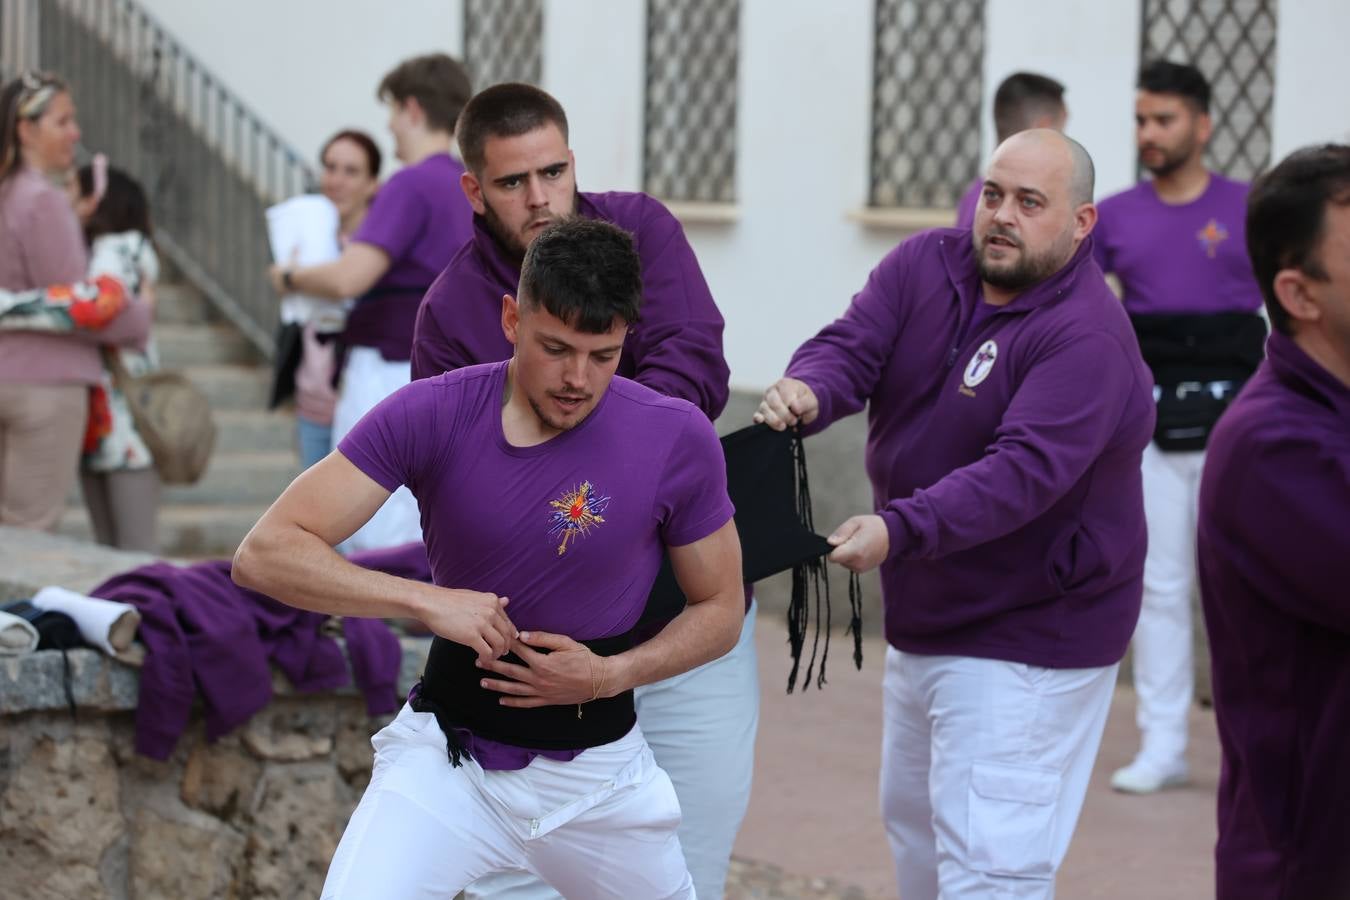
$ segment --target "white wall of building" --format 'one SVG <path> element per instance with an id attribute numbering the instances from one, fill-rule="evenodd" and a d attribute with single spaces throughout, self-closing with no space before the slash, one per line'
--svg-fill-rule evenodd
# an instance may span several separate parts
<path id="1" fill-rule="evenodd" d="M 1278 9 L 1278 32 L 1276 52 L 1272 161 L 1277 162 L 1297 148 L 1311 144 L 1350 141 L 1350 91 L 1345 72 L 1346 40 L 1350 32 L 1350 4 L 1342 0 L 1281 0 Z"/>
<path id="2" fill-rule="evenodd" d="M 995 146 L 992 112 L 993 95 L 1002 79 L 1016 71 L 1030 71 L 1053 77 L 1065 85 L 1069 117 L 1066 132 L 1084 145 L 1093 158 L 1097 174 L 1097 197 L 1104 197 L 1134 183 L 1135 162 L 1133 108 L 1141 13 L 1139 0 L 1116 0 L 1110 3 L 1084 3 L 1079 0 L 989 0 L 986 8 L 984 132 L 985 162 Z"/>
<path id="3" fill-rule="evenodd" d="M 223 3 L 182 0 L 138 0 L 152 16 L 296 150 L 316 161 L 322 142 L 343 127 L 361 128 L 377 140 L 386 156 L 385 174 L 397 166 L 387 128 L 387 109 L 376 100 L 375 91 L 382 77 L 403 58 L 429 52 L 462 53 L 463 9 L 461 0 L 400 0 L 386 5 L 358 0 L 233 0 Z"/>
<path id="4" fill-rule="evenodd" d="M 867 203 L 874 0 L 742 0 L 735 218 L 718 224 L 686 219 L 687 229 L 727 320 L 726 343 L 735 386 L 756 390 L 776 378 L 794 347 L 843 310 L 871 268 L 905 233 L 866 225 L 849 216 Z M 463 0 L 399 0 L 397 10 L 355 0 L 235 0 L 230 4 L 140 0 L 183 43 L 300 151 L 314 153 L 329 133 L 346 124 L 365 128 L 388 146 L 384 112 L 372 95 L 380 77 L 403 57 L 434 50 L 461 53 Z M 994 145 L 989 107 L 998 81 L 1019 68 L 1043 72 L 1066 83 L 1070 133 L 1086 145 L 1097 163 L 1099 197 L 1128 186 L 1134 178 L 1133 89 L 1138 57 L 1141 0 L 1089 4 L 1076 0 L 987 0 L 985 58 L 985 160 Z M 545 0 L 543 83 L 569 111 L 581 185 L 586 191 L 641 188 L 646 4 L 638 0 Z M 1342 37 L 1350 32 L 1350 5 L 1343 0 L 1286 0 L 1280 4 L 1274 123 L 1275 157 L 1313 141 L 1346 139 L 1350 128 L 1350 93 L 1344 89 Z"/>

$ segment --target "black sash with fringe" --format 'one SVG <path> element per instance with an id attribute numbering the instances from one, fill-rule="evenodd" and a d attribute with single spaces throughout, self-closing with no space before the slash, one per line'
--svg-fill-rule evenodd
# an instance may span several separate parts
<path id="1" fill-rule="evenodd" d="M 433 641 L 421 680 L 412 691 L 409 703 L 415 711 L 433 713 L 446 738 L 450 763 L 458 768 L 469 754 L 458 730 L 467 730 L 475 736 L 513 746 L 541 750 L 580 750 L 612 742 L 629 733 L 636 721 L 633 691 L 576 705 L 519 708 L 504 706 L 498 702 L 505 695 L 480 687 L 482 678 L 506 678 L 475 666 L 477 652 L 463 645 L 437 637 Z M 612 637 L 580 642 L 598 656 L 612 656 L 633 647 L 633 633 L 627 633 Z M 519 657 L 511 652 L 502 658 L 505 662 L 524 664 Z"/>

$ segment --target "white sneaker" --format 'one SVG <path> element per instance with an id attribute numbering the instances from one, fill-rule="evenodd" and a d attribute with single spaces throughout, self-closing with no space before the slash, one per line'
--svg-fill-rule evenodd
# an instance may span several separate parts
<path id="1" fill-rule="evenodd" d="M 1184 785 L 1189 782 L 1189 774 L 1185 762 L 1171 769 L 1161 770 L 1136 758 L 1131 764 L 1115 771 L 1111 778 L 1110 784 L 1113 789 L 1120 792 L 1134 794 L 1150 794 L 1166 788 Z"/>

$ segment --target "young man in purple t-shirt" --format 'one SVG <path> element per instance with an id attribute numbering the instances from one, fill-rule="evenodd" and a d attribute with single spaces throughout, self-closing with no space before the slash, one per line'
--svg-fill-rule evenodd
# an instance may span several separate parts
<path id="1" fill-rule="evenodd" d="M 1346 765 L 1350 732 L 1350 382 L 1350 146 L 1330 145 L 1297 151 L 1254 183 L 1247 207 L 1247 245 L 1274 329 L 1268 341 L 1268 356 L 1213 431 L 1201 484 L 1198 526 L 1199 569 L 1213 664 L 1215 712 L 1224 755 L 1218 790 L 1218 839 L 1215 852 L 1217 900 L 1350 897 L 1350 803 L 1350 768 Z"/>
<path id="2" fill-rule="evenodd" d="M 383 78 L 376 95 L 390 106 L 389 126 L 402 167 L 380 187 L 366 216 L 337 261 L 303 268 L 273 265 L 269 273 L 277 293 L 297 293 L 334 300 L 357 298 L 340 337 L 346 350 L 340 394 L 334 414 L 332 437 L 339 440 L 374 405 L 410 380 L 410 360 L 415 318 L 423 294 L 471 233 L 472 212 L 458 186 L 465 167 L 451 155 L 456 120 L 472 93 L 468 75 L 461 63 L 442 53 L 408 58 Z M 344 546 L 349 550 L 377 549 L 420 539 L 417 511 L 410 494 L 404 489 Z"/>
<path id="3" fill-rule="evenodd" d="M 831 534 L 832 560 L 856 571 L 881 568 L 887 649 L 881 782 L 882 805 L 902 898 L 1049 898 L 1082 804 L 1122 658 L 1139 610 L 1145 540 L 1139 463 L 1153 426 L 1151 384 L 1128 322 L 1091 256 L 1093 164 L 1084 149 L 1055 130 L 1028 130 L 1004 142 L 990 160 L 974 231 L 943 229 L 916 234 L 882 260 L 844 315 L 796 351 L 784 378 L 768 389 L 755 418 L 777 428 L 801 424 L 809 433 L 869 406 L 867 465 L 878 513 L 849 518 Z"/>
<path id="4" fill-rule="evenodd" d="M 999 85 L 994 95 L 992 111 L 998 145 L 1018 132 L 1034 128 L 1049 128 L 1064 131 L 1068 117 L 1068 111 L 1063 96 L 1065 88 L 1061 82 L 1044 75 L 1028 72 L 1016 72 L 1004 79 Z M 983 189 L 983 178 L 976 178 L 959 201 L 955 228 L 971 228 Z"/>
<path id="5" fill-rule="evenodd" d="M 1212 130 L 1208 83 L 1194 67 L 1159 61 L 1142 68 L 1135 108 L 1139 159 L 1153 178 L 1102 201 L 1095 241 L 1100 267 L 1119 278 L 1124 304 L 1154 378 L 1158 414 L 1156 435 L 1144 453 L 1143 474 L 1149 542 L 1142 611 L 1133 641 L 1133 675 L 1138 701 L 1136 719 L 1143 739 L 1133 762 L 1113 773 L 1111 784 L 1118 791 L 1142 794 L 1185 782 L 1188 715 L 1193 697 L 1192 601 L 1197 585 L 1195 559 L 1195 513 L 1206 438 L 1219 415 L 1260 361 L 1266 328 L 1258 313 L 1262 301 L 1243 244 L 1246 185 L 1207 170 L 1202 156 Z"/>
<path id="6" fill-rule="evenodd" d="M 419 309 L 413 352 L 413 377 L 428 377 L 462 367 L 506 359 L 513 352 L 499 325 L 501 297 L 513 289 L 527 247 L 547 224 L 570 216 L 610 222 L 632 233 L 642 266 L 643 300 L 642 320 L 629 330 L 617 372 L 665 395 L 688 400 L 714 420 L 727 402 L 729 371 L 722 352 L 723 321 L 680 223 L 660 202 L 641 192 L 579 193 L 565 112 L 556 99 L 532 85 L 509 83 L 487 88 L 469 101 L 458 123 L 458 139 L 468 170 L 461 183 L 475 211 L 473 236 L 436 280 Z M 722 897 L 732 848 L 749 800 L 759 699 L 754 639 L 755 609 L 750 602 L 738 645 L 723 658 L 673 679 L 643 687 L 637 694 L 638 718 L 661 766 L 670 774 L 682 807 L 681 841 L 700 897 Z M 472 886 L 465 894 L 471 900 L 508 896 L 515 900 L 547 900 L 558 895 L 544 886 L 509 873 Z"/>
<path id="7" fill-rule="evenodd" d="M 523 261 L 518 297 L 502 297 L 501 327 L 515 348 L 510 361 L 471 367 L 410 384 L 381 403 L 339 444 L 339 450 L 299 477 L 246 537 L 233 563 L 236 581 L 299 607 L 342 615 L 416 617 L 436 632 L 424 676 L 397 719 L 376 736 L 373 778 L 338 847 L 323 898 L 452 897 L 472 880 L 497 871 L 528 870 L 567 896 L 606 898 L 695 896 L 677 836 L 679 802 L 635 723 L 633 688 L 708 663 L 735 644 L 742 617 L 740 556 L 720 446 L 710 422 L 695 407 L 614 375 L 624 340 L 641 302 L 639 264 L 630 235 L 606 223 L 572 219 L 539 234 Z M 434 587 L 366 571 L 347 563 L 331 548 L 369 517 L 400 484 L 410 486 L 419 499 Z M 636 646 L 635 628 L 665 551 L 690 604 L 658 634 Z"/>

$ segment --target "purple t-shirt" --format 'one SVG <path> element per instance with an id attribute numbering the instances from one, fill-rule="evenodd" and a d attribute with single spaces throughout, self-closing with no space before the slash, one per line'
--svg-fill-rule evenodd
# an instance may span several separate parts
<path id="1" fill-rule="evenodd" d="M 983 176 L 974 180 L 963 195 L 958 205 L 955 227 L 965 229 L 973 228 L 975 217 L 983 191 L 984 181 Z"/>
<path id="2" fill-rule="evenodd" d="M 1204 194 L 1188 204 L 1170 205 L 1161 200 L 1148 180 L 1099 203 L 1099 219 L 1093 233 L 1097 260 L 1104 272 L 1115 273 L 1122 282 L 1124 307 L 1129 314 L 1199 314 L 1258 311 L 1263 301 L 1246 252 L 1245 225 L 1247 184 L 1212 173 Z"/>
<path id="3" fill-rule="evenodd" d="M 341 453 L 388 491 L 406 484 L 417 499 L 434 584 L 493 593 L 510 598 L 508 614 L 518 629 L 560 633 L 582 641 L 629 632 L 643 612 L 666 546 L 683 546 L 710 535 L 732 518 L 723 453 L 712 424 L 696 407 L 616 376 L 592 413 L 572 429 L 532 448 L 509 445 L 502 430 L 501 402 L 508 362 L 467 367 L 407 385 L 380 403 L 338 444 Z M 486 768 L 514 768 L 491 751 L 485 760 L 481 743 L 475 755 Z"/>
<path id="4" fill-rule="evenodd" d="M 377 347 L 387 360 L 409 360 L 416 314 L 422 295 L 464 242 L 471 236 L 473 213 L 459 183 L 465 168 L 448 154 L 435 154 L 394 174 L 378 191 L 366 216 L 351 240 L 376 246 L 389 255 L 390 267 L 370 291 L 358 301 L 348 318 L 344 339 L 349 345 Z"/>
<path id="5" fill-rule="evenodd" d="M 891 551 L 881 567 L 886 638 L 904 652 L 993 658 L 1057 668 L 1106 666 L 1122 659 L 1140 610 L 1146 538 L 1140 464 L 1155 423 L 1151 380 L 1129 322 L 1091 256 L 1090 237 L 1063 268 L 1002 307 L 979 308 L 980 281 L 968 230 L 938 229 L 912 236 L 881 261 L 843 316 L 797 350 L 786 372 L 811 386 L 821 407 L 811 432 L 867 406 L 869 418 L 866 464 L 876 507 L 888 527 Z M 977 308 L 985 317 L 978 325 L 968 325 Z"/>
<path id="6" fill-rule="evenodd" d="M 1350 389 L 1278 331 L 1268 338 L 1266 360 L 1219 421 L 1208 444 L 1198 510 L 1198 563 L 1213 665 L 1214 708 L 1223 750 L 1223 765 L 1218 788 L 1217 897 L 1223 900 L 1350 897 L 1350 858 L 1345 851 L 1350 822 L 1350 769 L 1346 764 L 1350 734 L 1350 462 Z"/>

